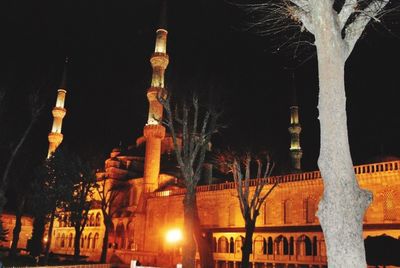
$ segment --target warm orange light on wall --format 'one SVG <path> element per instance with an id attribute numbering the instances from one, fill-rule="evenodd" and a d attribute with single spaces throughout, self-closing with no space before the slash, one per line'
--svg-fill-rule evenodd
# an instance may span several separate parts
<path id="1" fill-rule="evenodd" d="M 180 229 L 176 228 L 177 229 L 172 229 L 167 231 L 166 236 L 166 241 L 169 243 L 174 244 L 180 242 L 183 238 L 182 231 Z"/>

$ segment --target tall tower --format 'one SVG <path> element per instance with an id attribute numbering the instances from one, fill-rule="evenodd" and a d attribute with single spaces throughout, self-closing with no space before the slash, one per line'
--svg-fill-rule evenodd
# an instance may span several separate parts
<path id="1" fill-rule="evenodd" d="M 65 98 L 67 91 L 67 70 L 68 58 L 65 59 L 64 69 L 60 85 L 58 91 L 57 95 L 56 104 L 52 111 L 53 118 L 53 122 L 52 129 L 48 136 L 49 146 L 47 158 L 49 158 L 53 152 L 54 153 L 57 148 L 61 143 L 63 139 L 63 134 L 61 133 L 62 127 L 62 121 L 66 114 L 66 109 L 64 108 Z"/>
<path id="2" fill-rule="evenodd" d="M 165 94 L 164 81 L 164 74 L 169 62 L 169 58 L 166 52 L 167 39 L 166 20 L 166 1 L 163 1 L 161 11 L 160 24 L 156 32 L 156 39 L 154 52 L 151 57 L 150 61 L 153 71 L 151 85 L 147 92 L 147 96 L 149 104 L 149 110 L 147 123 L 144 128 L 144 136 L 146 140 L 146 146 L 144 172 L 144 192 L 151 192 L 158 188 L 158 180 L 160 168 L 161 146 L 161 142 L 165 135 L 165 128 L 161 123 L 163 112 L 163 107 L 157 97 Z"/>
<path id="3" fill-rule="evenodd" d="M 300 140 L 301 126 L 299 120 L 299 109 L 297 101 L 295 84 L 294 83 L 294 74 L 292 78 L 292 84 L 293 82 L 292 88 L 290 110 L 290 125 L 288 129 L 291 137 L 290 151 L 291 161 L 291 167 L 292 171 L 297 172 L 301 171 L 301 159 L 303 153 L 300 144 Z"/>

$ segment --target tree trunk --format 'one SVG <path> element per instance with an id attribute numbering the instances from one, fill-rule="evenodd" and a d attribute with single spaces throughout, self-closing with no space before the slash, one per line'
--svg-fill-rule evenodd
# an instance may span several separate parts
<path id="1" fill-rule="evenodd" d="M 195 208 L 194 229 L 194 233 L 199 253 L 200 259 L 200 266 L 203 267 L 213 267 L 213 254 L 211 246 L 212 244 L 212 234 L 208 233 L 206 233 L 201 230 L 200 221 L 198 214 L 197 199 L 195 194 L 194 199 L 195 197 L 195 203 L 194 210 Z"/>
<path id="2" fill-rule="evenodd" d="M 45 228 L 45 216 L 43 215 L 35 215 L 35 220 L 34 218 L 32 237 L 29 244 L 29 248 L 30 254 L 34 257 L 38 256 L 41 254 L 43 245 L 42 242 L 43 237 Z"/>
<path id="3" fill-rule="evenodd" d="M 241 268 L 248 268 L 250 264 L 249 259 L 250 255 L 252 252 L 252 239 L 255 227 L 255 221 L 250 220 L 246 220 L 245 226 L 246 232 L 243 245 L 242 246 L 242 255 Z"/>
<path id="4" fill-rule="evenodd" d="M 344 81 L 345 49 L 338 24 L 334 19 L 331 1 L 323 0 L 314 0 L 313 5 L 313 21 L 319 22 L 314 25 L 315 31 L 315 41 L 317 49 L 320 90 L 318 107 L 321 133 L 320 155 L 318 160 L 318 164 L 324 184 L 324 193 L 319 206 L 318 215 L 323 231 L 327 248 L 328 264 L 329 268 L 344 267 L 365 268 L 366 264 L 364 244 L 362 233 L 363 216 L 371 200 L 370 192 L 360 189 L 354 172 L 348 140 L 345 87 Z"/>
<path id="5" fill-rule="evenodd" d="M 183 267 L 188 268 L 195 268 L 195 262 L 196 246 L 194 238 L 194 229 L 195 205 L 195 199 L 194 195 L 195 195 L 194 189 L 187 189 L 183 202 L 184 208 L 184 236 L 182 256 L 183 260 L 182 261 Z"/>
<path id="6" fill-rule="evenodd" d="M 23 209 L 25 204 L 26 197 L 24 194 L 19 200 L 18 208 L 17 208 L 15 217 L 16 219 L 15 226 L 13 230 L 13 238 L 11 247 L 10 252 L 10 257 L 12 257 L 12 258 L 17 256 L 17 252 L 19 237 L 21 230 L 22 225 L 21 221 L 23 213 Z"/>
<path id="7" fill-rule="evenodd" d="M 79 260 L 80 254 L 80 239 L 82 234 L 81 227 L 79 223 L 78 222 L 75 226 L 75 230 L 74 247 L 74 261 L 77 263 L 80 259 Z"/>
<path id="8" fill-rule="evenodd" d="M 103 222 L 105 226 L 105 230 L 103 240 L 102 249 L 100 259 L 100 263 L 106 263 L 107 258 L 108 242 L 109 229 L 111 225 L 111 220 L 107 220 L 105 215 L 103 212 L 104 218 Z"/>
<path id="9" fill-rule="evenodd" d="M 53 209 L 52 213 L 51 213 L 49 229 L 48 230 L 48 236 L 46 244 L 45 253 L 44 261 L 44 265 L 47 265 L 48 263 L 50 248 L 52 237 L 53 228 L 54 224 L 55 214 L 55 209 Z"/>

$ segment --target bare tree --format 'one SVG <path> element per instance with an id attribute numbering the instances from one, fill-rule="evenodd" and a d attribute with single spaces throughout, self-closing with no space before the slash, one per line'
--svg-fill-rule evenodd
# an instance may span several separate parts
<path id="1" fill-rule="evenodd" d="M 318 163 L 324 183 L 324 193 L 319 206 L 318 215 L 324 234 L 326 242 L 329 267 L 366 267 L 365 249 L 362 234 L 362 223 L 364 214 L 372 199 L 371 193 L 359 187 L 354 171 L 349 147 L 347 126 L 344 72 L 346 61 L 370 20 L 378 21 L 390 0 L 281 0 L 267 2 L 250 6 L 250 10 L 255 10 L 263 13 L 263 20 L 257 24 L 266 26 L 274 31 L 280 31 L 284 18 L 290 18 L 296 22 L 300 31 L 307 31 L 313 35 L 317 53 L 319 82 L 319 102 L 318 106 L 321 134 L 321 143 Z"/>
<path id="2" fill-rule="evenodd" d="M 89 210 L 91 209 L 95 185 L 96 185 L 95 175 L 92 170 L 93 170 L 88 164 L 83 162 L 77 156 L 73 156 L 71 163 L 74 168 L 71 178 L 73 184 L 72 191 L 64 205 L 64 208 L 69 215 L 70 223 L 75 228 L 74 247 L 74 261 L 78 262 L 80 255 L 80 242 L 81 236 L 87 223 Z"/>
<path id="3" fill-rule="evenodd" d="M 274 165 L 268 154 L 266 155 L 253 156 L 248 152 L 241 156 L 235 152 L 228 151 L 216 155 L 215 162 L 220 170 L 225 173 L 227 172 L 232 173 L 235 184 L 236 182 L 237 197 L 239 202 L 241 213 L 245 223 L 245 236 L 242 251 L 242 255 L 241 268 L 245 268 L 249 267 L 249 257 L 252 250 L 252 239 L 257 218 L 259 216 L 261 207 L 274 189 L 278 184 L 278 180 L 272 181 L 268 179 L 271 175 Z M 255 164 L 257 172 L 255 178 L 259 179 L 253 186 L 251 182 L 251 176 L 252 164 Z"/>
<path id="4" fill-rule="evenodd" d="M 96 190 L 100 199 L 99 201 L 103 216 L 103 224 L 105 225 L 105 229 L 100 260 L 101 264 L 106 262 L 107 254 L 109 233 L 112 226 L 112 218 L 117 211 L 115 204 L 115 202 L 119 194 L 124 187 L 124 184 L 120 183 L 116 183 L 113 179 L 105 178 L 100 178 L 97 183 Z"/>
<path id="5" fill-rule="evenodd" d="M 209 246 L 204 238 L 201 234 L 196 201 L 196 187 L 200 179 L 201 170 L 205 159 L 206 152 L 210 144 L 212 135 L 217 132 L 219 127 L 217 123 L 221 115 L 211 103 L 203 110 L 200 106 L 198 97 L 194 95 L 190 102 L 184 100 L 180 108 L 172 111 L 170 99 L 170 95 L 164 97 L 159 95 L 158 99 L 164 107 L 167 116 L 163 123 L 167 126 L 173 139 L 174 149 L 186 190 L 183 202 L 184 210 L 184 232 L 185 236 L 183 248 L 183 267 L 191 268 L 195 266 L 196 240 L 199 249 L 201 265 L 203 267 L 211 267 L 212 263 L 212 254 Z M 181 144 L 178 140 L 177 128 L 182 129 Z"/>
<path id="6" fill-rule="evenodd" d="M 28 136 L 33 126 L 37 120 L 43 108 L 43 104 L 39 101 L 39 90 L 29 95 L 30 120 L 24 131 L 22 135 L 19 139 L 16 145 L 11 149 L 11 153 L 9 157 L 2 175 L 0 183 L 0 215 L 2 214 L 3 208 L 7 201 L 5 195 L 6 189 L 8 188 L 9 178 L 9 174 L 13 163 L 17 155 Z M 0 93 L 0 112 L 2 112 L 4 108 L 4 104 L 5 90 L 1 88 Z M 0 232 L 2 228 L 0 225 Z"/>

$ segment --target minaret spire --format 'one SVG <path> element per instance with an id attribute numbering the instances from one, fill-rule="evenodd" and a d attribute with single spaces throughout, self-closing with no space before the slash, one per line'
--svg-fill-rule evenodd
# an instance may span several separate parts
<path id="1" fill-rule="evenodd" d="M 164 74 L 169 62 L 169 58 L 166 52 L 167 42 L 166 15 L 166 1 L 164 0 L 162 2 L 159 28 L 156 31 L 156 39 L 154 52 L 151 57 L 150 61 L 153 71 L 151 85 L 147 92 L 147 96 L 149 104 L 149 110 L 147 123 L 144 129 L 144 136 L 146 140 L 146 147 L 144 173 L 144 191 L 147 192 L 153 191 L 158 188 L 158 179 L 160 168 L 161 146 L 161 141 L 165 136 L 165 128 L 161 123 L 163 112 L 163 106 L 158 100 L 158 96 L 164 96 L 165 92 Z"/>
<path id="2" fill-rule="evenodd" d="M 53 123 L 51 131 L 48 136 L 49 146 L 47 158 L 49 158 L 53 152 L 54 153 L 57 148 L 61 143 L 63 139 L 63 134 L 61 133 L 62 127 L 62 123 L 64 116 L 65 118 L 66 110 L 64 107 L 67 90 L 67 73 L 68 57 L 66 57 L 64 67 L 63 73 L 57 95 L 56 104 L 52 111 L 53 117 Z"/>
<path id="3" fill-rule="evenodd" d="M 297 172 L 301 171 L 301 166 L 302 150 L 300 144 L 300 139 L 301 127 L 299 119 L 299 109 L 297 101 L 296 90 L 295 84 L 294 73 L 292 73 L 291 99 L 290 108 L 290 125 L 288 129 L 291 137 L 290 153 L 291 159 L 291 163 L 292 163 L 291 167 L 293 171 Z"/>

